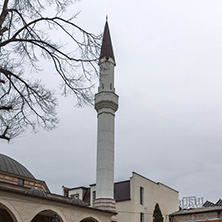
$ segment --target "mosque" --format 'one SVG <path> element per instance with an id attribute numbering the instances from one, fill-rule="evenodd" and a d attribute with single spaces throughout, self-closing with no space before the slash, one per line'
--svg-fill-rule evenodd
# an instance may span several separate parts
<path id="1" fill-rule="evenodd" d="M 86 205 L 83 201 L 77 199 L 65 197 L 51 193 L 45 182 L 37 179 L 31 174 L 31 172 L 18 162 L 11 158 L 0 153 L 0 222 L 78 222 L 110 222 L 113 212 L 106 211 L 88 207 Z"/>
<path id="2" fill-rule="evenodd" d="M 98 92 L 95 96 L 95 108 L 97 112 L 98 123 L 97 148 L 97 161 L 96 184 L 92 185 L 90 189 L 82 187 L 70 189 L 63 187 L 64 195 L 52 194 L 44 181 L 36 179 L 34 175 L 20 163 L 6 155 L 0 154 L 0 222 L 112 222 L 116 221 L 123 222 L 151 222 L 152 218 L 151 213 L 154 209 L 154 205 L 158 202 L 164 213 L 166 222 L 168 221 L 168 215 L 178 209 L 178 192 L 171 188 L 163 184 L 154 182 L 136 173 L 129 180 L 114 185 L 114 148 L 115 126 L 115 113 L 118 108 L 118 96 L 115 92 L 114 81 L 114 69 L 116 65 L 109 31 L 108 22 L 106 22 L 104 31 L 99 63 L 100 69 L 100 76 Z M 119 213 L 120 216 L 115 216 Z"/>

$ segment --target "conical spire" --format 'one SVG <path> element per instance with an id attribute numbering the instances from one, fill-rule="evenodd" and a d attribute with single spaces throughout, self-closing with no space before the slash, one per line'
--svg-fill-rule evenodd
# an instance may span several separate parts
<path id="1" fill-rule="evenodd" d="M 101 48 L 100 59 L 104 57 L 107 58 L 111 58 L 115 61 L 112 45 L 111 40 L 108 24 L 107 20 L 106 22 L 103 35 L 102 47 Z"/>

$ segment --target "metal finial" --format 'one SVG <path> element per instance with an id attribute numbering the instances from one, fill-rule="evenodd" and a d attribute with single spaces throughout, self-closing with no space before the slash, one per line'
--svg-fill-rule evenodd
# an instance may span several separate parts
<path id="1" fill-rule="evenodd" d="M 106 22 L 108 22 L 108 15 L 106 15 Z"/>

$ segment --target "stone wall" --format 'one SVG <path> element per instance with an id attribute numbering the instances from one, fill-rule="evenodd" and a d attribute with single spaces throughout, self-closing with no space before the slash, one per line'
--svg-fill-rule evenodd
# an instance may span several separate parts
<path id="1" fill-rule="evenodd" d="M 51 200 L 47 200 L 46 198 L 32 197 L 25 195 L 17 194 L 9 192 L 0 191 L 0 208 L 6 209 L 10 214 L 16 222 L 31 222 L 35 216 L 39 214 L 47 216 L 53 216 L 53 214 L 57 214 L 60 218 L 62 222 L 80 222 L 83 220 L 99 222 L 110 222 L 111 220 L 112 213 L 107 212 L 98 210 L 92 208 L 75 205 L 67 203 L 62 203 L 61 201 Z"/>

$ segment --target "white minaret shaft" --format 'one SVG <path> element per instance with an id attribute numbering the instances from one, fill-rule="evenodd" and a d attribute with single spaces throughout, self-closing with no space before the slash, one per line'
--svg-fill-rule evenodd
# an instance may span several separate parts
<path id="1" fill-rule="evenodd" d="M 99 64 L 100 68 L 100 78 L 98 92 L 95 96 L 95 108 L 98 114 L 97 154 L 97 161 L 96 184 L 96 200 L 94 206 L 100 208 L 100 209 L 115 210 L 114 191 L 114 154 L 115 120 L 115 113 L 118 108 L 118 97 L 115 93 L 114 82 L 114 72 L 115 60 L 113 52 L 109 30 L 107 21 L 106 21 L 104 32 Z"/>

